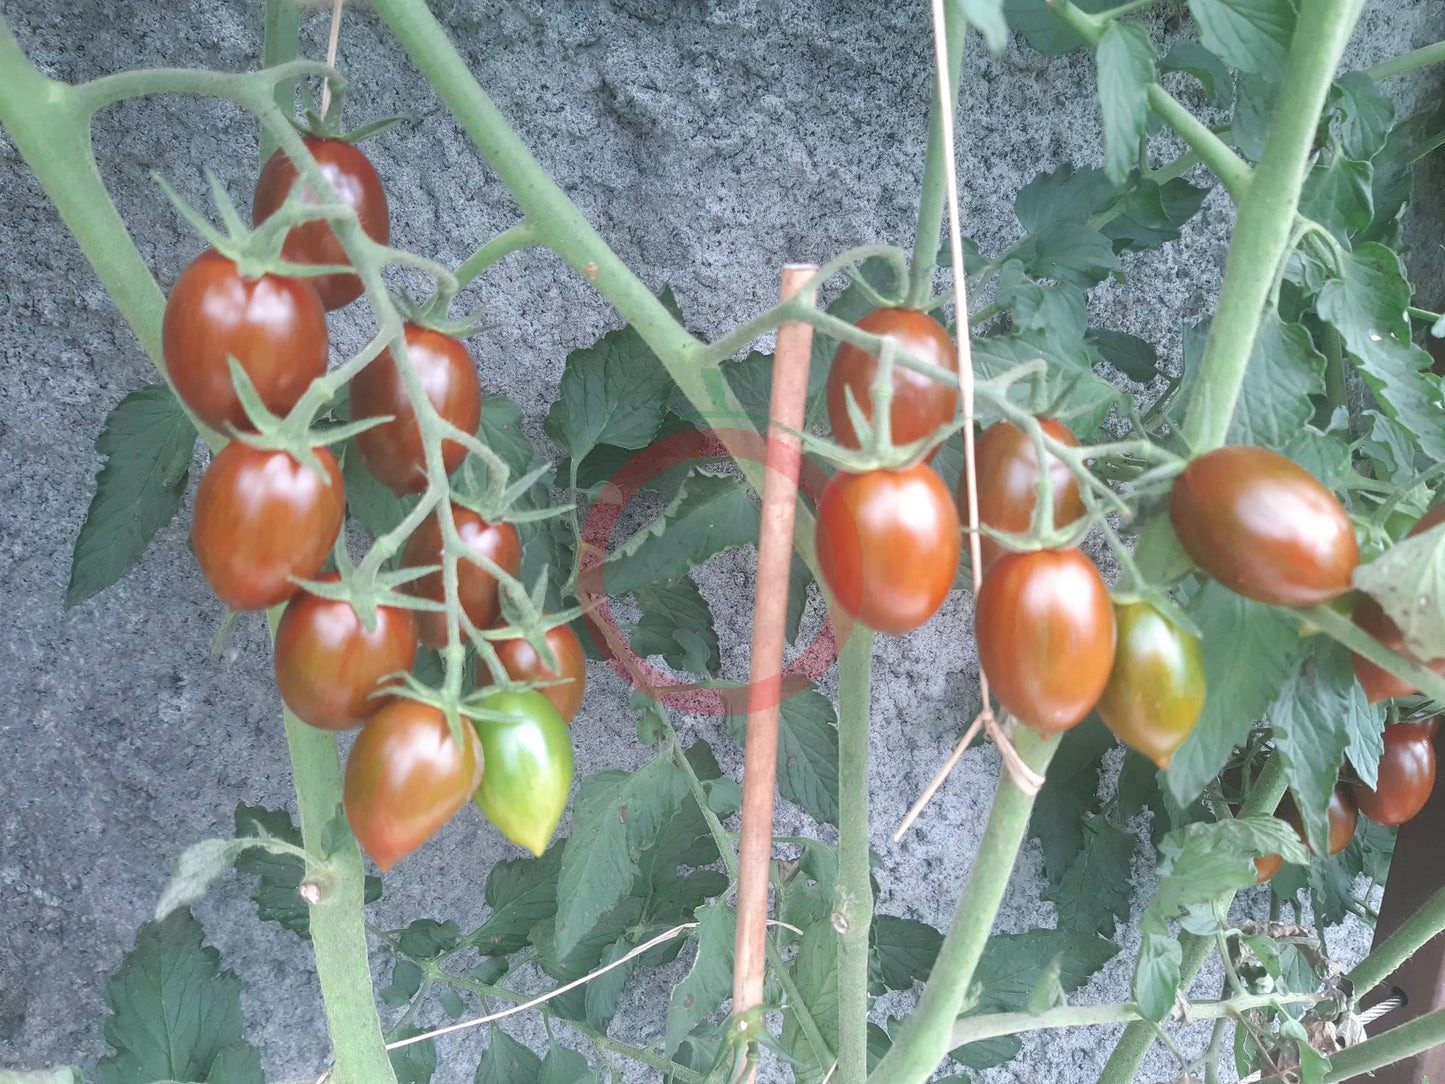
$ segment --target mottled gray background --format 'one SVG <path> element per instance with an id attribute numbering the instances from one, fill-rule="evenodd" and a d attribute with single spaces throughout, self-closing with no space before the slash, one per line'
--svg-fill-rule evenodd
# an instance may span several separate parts
<path id="1" fill-rule="evenodd" d="M 67 613 L 61 610 L 70 554 L 100 464 L 91 446 L 109 409 L 155 373 L 14 148 L 0 133 L 0 611 L 9 619 L 0 654 L 0 1060 L 2 1066 L 92 1065 L 102 1053 L 103 985 L 153 907 L 175 858 L 190 841 L 229 833 L 235 804 L 293 805 L 287 759 L 261 618 L 243 617 L 221 659 L 210 648 L 222 612 L 186 550 L 187 508 L 122 583 Z M 444 0 L 434 5 L 475 73 L 536 155 L 624 259 L 654 288 L 671 283 L 691 328 L 711 339 L 772 303 L 782 262 L 820 261 L 858 242 L 910 244 L 932 69 L 925 4 L 826 0 Z M 891 828 L 946 754 L 976 699 L 969 596 L 957 591 L 929 626 L 905 640 L 881 638 L 876 658 L 874 831 L 884 909 L 946 926 L 1000 770 L 992 748 L 971 751 L 914 832 L 894 846 Z M 372 13 L 357 7 L 342 26 L 340 62 L 353 84 L 352 122 L 400 112 L 413 118 L 367 145 L 391 195 L 393 242 L 453 265 L 516 218 L 516 207 Z M 1016 43 L 995 59 L 973 38 L 965 61 L 959 143 L 968 232 L 993 253 L 1017 236 L 1011 198 L 1036 173 L 1064 161 L 1097 165 L 1101 148 L 1089 57 L 1045 58 Z M 169 96 L 111 107 L 97 119 L 94 144 L 102 175 L 164 289 L 201 247 L 149 178 L 158 169 L 194 203 L 204 202 L 202 167 L 213 169 L 247 208 L 257 155 L 255 122 L 230 105 Z M 2 0 L 0 13 L 45 74 L 76 82 L 138 65 L 249 69 L 260 54 L 260 4 L 221 1 Z M 554 256 L 513 255 L 470 292 L 500 326 L 472 343 L 485 388 L 506 390 L 536 423 L 554 393 L 566 353 L 618 324 L 615 313 Z M 310 953 L 294 936 L 255 919 L 247 881 L 228 875 L 196 909 L 225 959 L 246 981 L 247 1022 L 273 1079 L 320 1073 L 328 1052 Z M 1149 337 L 1175 362 L 1181 328 L 1209 313 L 1222 269 L 1231 209 L 1217 192 L 1177 246 L 1123 261 L 1132 281 L 1095 290 L 1097 322 Z M 517 854 L 469 809 L 392 875 L 374 920 L 395 926 L 426 915 L 476 922 L 484 913 L 479 884 L 494 859 Z M 580 774 L 640 759 L 625 685 L 594 664 L 588 701 L 574 726 Z M 1445 36 L 1445 8 L 1432 0 L 1387 0 L 1367 10 L 1348 63 L 1361 66 Z M 1097 1031 L 1028 1038 L 1021 1058 L 985 1080 L 1092 1080 L 1113 1040 Z M 744 674 L 750 552 L 719 560 L 702 579 L 719 615 L 729 676 Z M 1052 906 L 1039 902 L 1040 857 L 1026 846 L 997 925 L 1010 932 L 1053 923 Z M 659 1034 L 675 965 L 628 996 L 615 1032 L 638 1041 Z M 1080 995 L 1095 1002 L 1124 999 L 1134 947 L 1125 949 Z M 481 1035 L 442 1041 L 440 1080 L 467 1079 L 477 1063 Z M 1429 76 L 1389 84 L 1407 109 L 1441 89 Z M 369 333 L 357 310 L 333 319 L 334 340 L 352 348 Z M 1182 9 L 1168 3 L 1150 25 L 1157 42 L 1189 29 Z M 1440 282 L 1437 248 L 1422 242 L 1414 273 L 1432 294 Z M 324 55 L 325 16 L 304 19 L 306 55 Z M 681 719 L 683 732 L 730 748 L 713 721 Z M 1418 230 L 1419 241 L 1440 240 L 1438 187 Z M 1178 1072 L 1157 1050 L 1141 1080 L 1161 1080 Z M 1152 860 L 1136 855 L 1137 902 L 1147 899 Z M 1368 939 L 1346 929 L 1337 950 L 1358 953 Z M 512 1029 L 526 1039 L 541 1035 L 534 1021 Z M 1169 84 L 1197 104 L 1185 78 Z"/>

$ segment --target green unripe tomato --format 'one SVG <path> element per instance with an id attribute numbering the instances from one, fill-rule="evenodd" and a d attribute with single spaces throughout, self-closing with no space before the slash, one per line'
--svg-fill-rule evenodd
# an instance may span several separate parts
<path id="1" fill-rule="evenodd" d="M 1170 623 L 1159 611 L 1142 601 L 1116 607 L 1117 644 L 1112 673 L 1095 710 L 1119 739 L 1151 759 L 1162 770 L 1193 729 L 1205 703 L 1205 685 L 1200 639 Z"/>
<path id="2" fill-rule="evenodd" d="M 472 799 L 482 812 L 507 838 L 541 856 L 566 809 L 573 776 L 573 753 L 568 726 L 554 705 L 539 691 L 516 692 L 498 691 L 481 702 L 484 709 L 509 716 L 509 721 L 473 720 L 483 748 L 483 777 Z"/>

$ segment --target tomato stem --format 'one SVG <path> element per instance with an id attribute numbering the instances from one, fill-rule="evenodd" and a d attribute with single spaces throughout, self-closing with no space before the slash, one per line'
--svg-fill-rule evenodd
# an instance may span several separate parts
<path id="1" fill-rule="evenodd" d="M 943 129 L 937 85 L 931 98 L 930 123 L 911 268 L 908 301 L 910 307 L 921 308 L 929 301 L 940 246 L 946 187 Z M 947 100 L 956 115 L 963 52 L 967 26 L 955 4 L 945 7 L 946 42 L 949 82 Z"/>
<path id="2" fill-rule="evenodd" d="M 1377 81 L 1401 75 L 1429 65 L 1445 62 L 1445 41 L 1439 41 L 1364 69 L 1365 74 Z"/>
<path id="3" fill-rule="evenodd" d="M 1333 1084 L 1362 1077 L 1378 1069 L 1414 1056 L 1445 1042 L 1445 1009 L 1439 1009 L 1331 1055 L 1329 1070 L 1322 1079 L 1323 1084 Z"/>
<path id="4" fill-rule="evenodd" d="M 923 1084 L 953 1045 L 953 1030 L 1011 874 L 1036 799 L 1015 785 L 1006 771 L 1001 776 L 990 815 L 964 891 L 915 1013 L 895 1038 L 894 1045 L 869 1077 L 870 1084 Z M 1024 727 L 1015 727 L 1011 736 L 1025 765 L 1038 772 L 1045 771 L 1058 745 L 1057 737 L 1047 739 Z"/>
<path id="5" fill-rule="evenodd" d="M 860 1084 L 867 1076 L 868 952 L 874 905 L 870 869 L 868 749 L 873 631 L 855 622 L 839 654 L 839 863 L 833 924 L 839 935 L 837 944 L 839 1037 L 837 1078 L 841 1084 Z"/>
<path id="6" fill-rule="evenodd" d="M 1391 974 L 1423 945 L 1445 929 L 1445 889 L 1441 889 L 1426 900 L 1416 912 L 1392 933 L 1349 973 L 1348 977 L 1354 983 L 1356 1000 L 1366 994 Z"/>

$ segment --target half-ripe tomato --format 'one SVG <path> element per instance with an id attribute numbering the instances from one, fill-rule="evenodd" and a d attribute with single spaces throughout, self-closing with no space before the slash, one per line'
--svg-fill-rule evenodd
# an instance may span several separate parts
<path id="1" fill-rule="evenodd" d="M 1037 487 L 1041 474 L 1033 441 L 1027 434 L 1007 422 L 1000 421 L 984 432 L 975 445 L 979 522 L 994 529 L 1016 533 L 1028 532 L 1038 500 Z M 1078 483 L 1066 464 L 1049 455 L 1049 471 L 1052 488 L 1053 519 L 1055 527 L 1062 527 L 1081 519 L 1085 511 Z M 1041 428 L 1052 438 L 1071 447 L 1079 447 L 1079 442 L 1069 429 L 1056 419 L 1040 419 Z M 998 542 L 982 534 L 980 540 L 981 570 L 986 571 L 1007 549 Z M 958 483 L 957 500 L 961 520 L 967 520 L 967 477 L 963 474 Z"/>
<path id="2" fill-rule="evenodd" d="M 380 245 L 389 241 L 389 214 L 385 193 L 378 175 L 365 154 L 353 145 L 340 140 L 305 136 L 304 143 L 342 203 L 354 208 L 363 231 Z M 317 219 L 291 228 L 283 245 L 282 258 L 294 263 L 313 265 L 350 265 L 350 261 L 328 222 Z M 277 150 L 264 166 L 258 178 L 253 201 L 253 226 L 258 226 L 278 210 L 299 183 L 299 172 L 283 151 Z M 311 278 L 326 309 L 337 309 L 356 299 L 364 290 L 358 275 L 337 273 Z M 322 203 L 304 185 L 297 197 L 304 204 Z"/>
<path id="3" fill-rule="evenodd" d="M 372 694 L 385 687 L 388 674 L 410 671 L 417 651 L 416 625 L 412 610 L 387 606 L 377 606 L 375 626 L 369 633 L 349 602 L 326 599 L 301 590 L 288 604 L 277 627 L 274 648 L 274 668 L 279 691 L 288 707 L 305 722 L 320 729 L 339 730 L 362 724 L 393 699 Z M 321 577 L 321 582 L 337 582 L 340 578 L 334 573 Z"/>
<path id="4" fill-rule="evenodd" d="M 1157 609 L 1141 601 L 1115 608 L 1117 643 L 1112 672 L 1095 709 L 1119 740 L 1149 757 L 1162 771 L 1197 723 L 1206 695 L 1200 638 L 1172 624 Z"/>
<path id="5" fill-rule="evenodd" d="M 1107 587 L 1089 558 L 1075 548 L 1003 555 L 984 578 L 976 601 L 975 622 L 980 664 L 1001 705 L 1020 721 L 1046 736 L 1074 727 L 1093 709 L 1108 681 L 1114 661 L 1116 633 L 1114 615 Z"/>
<path id="6" fill-rule="evenodd" d="M 1357 827 L 1359 812 L 1347 786 L 1338 783 L 1333 790 L 1327 807 L 1328 829 L 1328 852 L 1331 856 L 1339 854 L 1347 847 L 1353 838 Z M 1287 794 L 1277 811 L 1278 815 L 1293 827 L 1306 847 L 1310 846 L 1297 805 L 1292 794 Z"/>
<path id="7" fill-rule="evenodd" d="M 421 845 L 467 803 L 481 780 L 484 765 L 481 747 L 472 728 L 463 720 L 460 747 L 451 735 L 444 713 L 435 707 L 404 699 L 387 704 L 361 731 L 347 758 L 343 797 L 349 823 L 363 849 L 383 871 Z"/>
<path id="8" fill-rule="evenodd" d="M 353 421 L 392 415 L 393 420 L 358 434 L 354 439 L 371 474 L 398 495 L 420 492 L 426 488 L 425 455 L 414 408 L 390 349 L 379 355 L 351 381 L 348 393 Z M 464 344 L 455 338 L 409 323 L 404 330 L 410 364 L 427 397 L 440 417 L 465 433 L 476 433 L 481 417 L 482 393 L 474 364 Z M 449 475 L 465 457 L 467 448 L 455 441 L 442 442 L 444 468 Z"/>
<path id="9" fill-rule="evenodd" d="M 328 559 L 343 522 L 345 503 L 343 480 L 335 457 L 324 446 L 312 449 L 327 471 L 325 479 L 284 451 L 259 449 L 234 440 L 216 455 L 198 487 L 193 514 L 192 543 L 200 568 L 215 592 L 233 610 L 262 610 L 287 600 L 299 589 L 289 578 L 313 579 Z"/>
<path id="10" fill-rule="evenodd" d="M 1433 742 L 1427 727 L 1410 724 L 1387 725 L 1383 733 L 1384 750 L 1379 762 L 1377 782 L 1373 789 L 1360 783 L 1352 784 L 1352 795 L 1359 810 L 1380 825 L 1397 826 L 1407 822 L 1422 809 L 1432 793 L 1436 764 Z"/>
<path id="11" fill-rule="evenodd" d="M 1302 467 L 1277 452 L 1254 446 L 1223 446 L 1190 462 L 1175 482 L 1170 497 L 1170 519 L 1182 547 L 1199 566 L 1232 591 L 1266 604 L 1301 607 L 1325 602 L 1350 589 L 1352 572 L 1359 563 L 1359 550 L 1350 517 L 1337 498 Z"/>
<path id="12" fill-rule="evenodd" d="M 458 535 L 467 547 L 487 558 L 514 577 L 520 569 L 521 546 L 517 530 L 510 522 L 488 523 L 471 510 L 453 504 L 452 510 Z M 500 614 L 499 587 L 497 579 L 479 564 L 463 558 L 457 564 L 459 602 L 474 627 L 482 629 L 495 623 Z M 406 568 L 442 564 L 443 542 L 439 519 L 434 515 L 425 519 L 410 539 L 403 553 L 403 564 Z M 446 614 L 439 612 L 417 611 L 416 618 L 421 641 L 429 647 L 440 648 L 447 644 Z M 438 570 L 421 577 L 408 586 L 408 593 L 438 602 L 445 601 L 442 571 Z"/>
<path id="13" fill-rule="evenodd" d="M 472 800 L 507 838 L 541 856 L 566 807 L 573 776 L 573 752 L 567 724 L 549 700 L 538 691 L 518 692 L 499 691 L 484 699 L 482 708 L 510 716 L 509 721 L 475 720 L 484 756 L 485 772 Z"/>
<path id="14" fill-rule="evenodd" d="M 585 691 L 586 657 L 579 638 L 570 625 L 559 625 L 547 630 L 545 638 L 557 661 L 557 669 L 553 669 L 527 640 L 520 637 L 491 643 L 510 678 L 516 681 L 566 682 L 537 689 L 555 706 L 565 722 L 571 723 L 581 705 Z M 484 661 L 479 661 L 476 673 L 477 686 L 484 687 L 493 684 L 492 672 Z"/>
<path id="15" fill-rule="evenodd" d="M 1355 606 L 1353 617 L 1355 624 L 1390 650 L 1414 662 L 1413 658 L 1404 648 L 1404 634 L 1373 597 L 1361 594 Z M 1357 654 L 1352 656 L 1354 671 L 1371 704 L 1393 697 L 1409 695 L 1418 691 L 1416 687 Z M 1417 535 L 1445 521 L 1445 502 L 1426 512 L 1408 531 L 1406 537 Z M 1445 676 L 1445 655 L 1429 661 L 1428 668 Z"/>
<path id="16" fill-rule="evenodd" d="M 952 497 L 938 475 L 924 463 L 903 471 L 875 470 L 861 474 L 837 473 L 827 484 L 818 502 L 816 537 L 818 557 L 824 579 L 838 604 L 851 616 L 876 630 L 900 636 L 920 626 L 936 612 L 953 584 L 960 556 L 960 528 Z"/>
<path id="17" fill-rule="evenodd" d="M 1256 869 L 1256 885 L 1263 884 L 1272 878 L 1283 867 L 1283 857 L 1277 853 L 1255 857 L 1254 862 Z"/>
<path id="18" fill-rule="evenodd" d="M 928 435 L 955 418 L 958 389 L 897 363 L 893 368 L 893 396 L 889 416 L 893 443 L 903 445 Z M 859 448 L 859 440 L 847 412 L 845 390 L 850 389 L 865 418 L 872 420 L 871 388 L 878 375 L 879 358 L 846 342 L 839 345 L 827 378 L 826 397 L 828 413 L 835 440 L 846 447 Z M 957 374 L 959 366 L 956 348 L 945 327 L 926 313 L 900 309 L 879 309 L 858 320 L 856 327 L 871 334 L 894 336 L 905 351 L 921 360 Z"/>
<path id="19" fill-rule="evenodd" d="M 329 343 L 324 311 L 316 292 L 306 280 L 267 274 L 252 280 L 243 278 L 232 260 L 209 248 L 194 260 L 176 282 L 165 309 L 161 339 L 166 366 L 178 395 L 207 425 L 224 433 L 226 422 L 243 432 L 253 429 L 232 382 L 226 355 L 234 356 L 251 381 L 264 405 L 275 414 L 286 415 L 315 379 L 325 374 Z"/>

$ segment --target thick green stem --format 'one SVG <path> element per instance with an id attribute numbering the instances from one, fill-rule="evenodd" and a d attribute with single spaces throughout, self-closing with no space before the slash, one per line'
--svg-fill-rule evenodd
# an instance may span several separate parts
<path id="1" fill-rule="evenodd" d="M 920 308 L 930 300 L 946 200 L 946 184 L 941 107 L 936 86 L 931 111 L 931 118 L 917 222 L 917 229 L 910 274 L 909 304 Z M 963 49 L 966 37 L 966 24 L 957 5 L 949 4 L 945 6 L 946 43 L 949 83 L 946 98 L 950 109 L 956 114 Z"/>
<path id="2" fill-rule="evenodd" d="M 1365 74 L 1378 81 L 1404 74 L 1432 64 L 1445 62 L 1445 41 L 1440 41 L 1375 65 L 1364 70 Z"/>
<path id="3" fill-rule="evenodd" d="M 1327 403 L 1333 410 L 1346 405 L 1346 385 L 1343 341 L 1338 331 L 1332 326 L 1326 326 L 1324 336 L 1324 352 L 1326 357 L 1325 384 L 1325 391 Z"/>
<path id="4" fill-rule="evenodd" d="M 1445 889 L 1441 889 L 1433 895 L 1407 920 L 1391 934 L 1349 973 L 1349 978 L 1354 984 L 1357 998 L 1367 993 L 1392 974 L 1424 944 L 1445 930 Z"/>
<path id="5" fill-rule="evenodd" d="M 130 236 L 101 179 L 92 154 L 88 111 L 70 86 L 45 77 L 32 66 L 4 21 L 0 19 L 0 94 L 0 122 L 36 176 L 160 374 L 166 376 L 160 340 L 165 298 Z"/>
<path id="6" fill-rule="evenodd" d="M 1277 270 L 1286 258 L 1321 111 L 1341 55 L 1360 13 L 1360 0 L 1302 0 L 1283 85 L 1261 159 L 1241 202 L 1217 309 L 1200 366 L 1200 376 L 1183 424 L 1185 444 L 1199 453 L 1224 443 Z"/>
<path id="7" fill-rule="evenodd" d="M 1157 1035 L 1156 1025 L 1148 1021 L 1135 1021 L 1126 1028 L 1098 1080 L 1098 1084 L 1132 1084 L 1144 1058 Z M 1283 796 L 1287 783 L 1281 758 L 1273 755 L 1265 764 L 1240 809 L 1240 817 L 1273 813 Z M 1184 933 L 1181 937 L 1182 953 L 1179 990 L 1187 990 L 1195 975 L 1215 947 L 1215 937 Z M 1231 892 L 1220 898 L 1220 911 L 1227 912 L 1235 894 Z"/>
<path id="8" fill-rule="evenodd" d="M 311 859 L 316 891 L 309 903 L 310 934 L 336 1063 L 328 1079 L 337 1084 L 395 1084 L 395 1076 L 385 1046 L 379 1017 L 375 1004 L 363 912 L 364 872 L 360 848 L 353 837 L 328 856 L 321 843 L 325 827 L 337 814 L 344 790 L 335 734 L 308 726 L 288 709 L 283 713 L 299 808 L 303 843 Z M 268 614 L 273 639 L 282 608 L 275 607 Z"/>
<path id="9" fill-rule="evenodd" d="M 868 749 L 873 632 L 855 623 L 839 655 L 839 868 L 834 923 L 838 931 L 839 1037 L 837 1078 L 841 1084 L 861 1084 L 867 1076 L 868 950 L 874 903 L 870 878 Z"/>
<path id="10" fill-rule="evenodd" d="M 1424 1015 L 1331 1056 L 1331 1067 L 1323 1078 L 1323 1084 L 1333 1084 L 1362 1077 L 1378 1069 L 1426 1051 L 1445 1042 L 1445 1008 Z"/>
<path id="11" fill-rule="evenodd" d="M 923 1084 L 952 1047 L 952 1033 L 1009 879 L 1034 803 L 1034 797 L 1018 788 L 1005 770 L 1000 780 L 989 819 L 966 886 L 915 1013 L 895 1039 L 894 1045 L 869 1078 L 870 1084 Z M 1013 741 L 1024 763 L 1036 772 L 1044 772 L 1058 745 L 1057 737 L 1046 739 L 1025 728 L 1013 728 Z"/>

